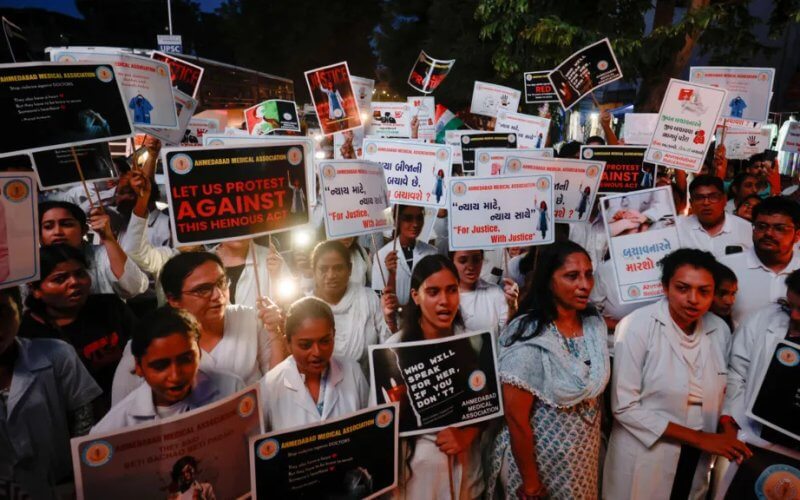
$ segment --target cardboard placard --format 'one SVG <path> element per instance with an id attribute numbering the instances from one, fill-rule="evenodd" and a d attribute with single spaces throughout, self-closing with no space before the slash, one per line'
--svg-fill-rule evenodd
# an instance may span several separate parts
<path id="1" fill-rule="evenodd" d="M 366 128 L 366 134 L 372 136 L 383 138 L 411 138 L 411 120 L 413 116 L 407 102 L 372 102 L 371 115 L 370 120 Z"/>
<path id="2" fill-rule="evenodd" d="M 775 70 L 771 68 L 715 67 L 690 67 L 690 80 L 694 83 L 725 89 L 729 93 L 721 114 L 722 117 L 755 122 L 765 122 L 768 117 Z"/>
<path id="3" fill-rule="evenodd" d="M 173 130 L 179 129 L 178 120 L 172 89 L 169 66 L 163 62 L 122 52 L 114 54 L 102 51 L 94 51 L 90 48 L 65 48 L 50 49 L 51 61 L 70 63 L 77 62 L 107 64 L 112 64 L 121 86 L 124 100 L 134 127 L 155 127 Z"/>
<path id="4" fill-rule="evenodd" d="M 518 157 L 511 155 L 505 162 L 503 177 L 522 175 L 551 174 L 553 181 L 553 215 L 556 222 L 570 223 L 587 221 L 591 213 L 594 202 L 605 165 L 602 161 L 591 161 L 555 158 L 528 158 Z"/>
<path id="5" fill-rule="evenodd" d="M 249 493 L 249 461 L 248 438 L 263 432 L 261 406 L 257 385 L 198 409 L 170 418 L 102 434 L 93 434 L 71 440 L 73 466 L 79 500 L 106 499 L 111 495 L 120 500 L 150 498 L 177 498 L 181 497 L 180 484 L 190 483 L 189 489 L 185 493 L 191 498 L 238 498 Z"/>
<path id="6" fill-rule="evenodd" d="M 432 93 L 441 83 L 453 67 L 455 60 L 440 60 L 431 57 L 422 49 L 409 75 L 407 82 L 413 88 L 425 94 Z"/>
<path id="7" fill-rule="evenodd" d="M 727 500 L 747 500 L 756 499 L 763 500 L 796 498 L 796 494 L 800 489 L 800 460 L 755 446 L 748 445 L 754 455 L 738 465 L 732 464 L 729 470 L 736 469 L 726 490 L 718 493 L 714 498 L 723 498 Z"/>
<path id="8" fill-rule="evenodd" d="M 644 159 L 646 148 L 639 146 L 593 146 L 582 146 L 580 156 L 583 160 L 593 160 L 605 162 L 605 167 L 599 188 L 600 193 L 626 193 L 655 187 L 656 173 L 656 166 L 651 163 L 645 163 Z"/>
<path id="9" fill-rule="evenodd" d="M 398 444 L 398 404 L 386 404 L 362 410 L 340 418 L 326 420 L 319 423 L 273 432 L 250 438 L 250 454 L 251 488 L 254 499 L 304 499 L 308 498 L 331 499 L 368 499 L 375 498 L 397 486 Z"/>
<path id="10" fill-rule="evenodd" d="M 204 137 L 208 134 L 217 134 L 220 130 L 219 121 L 215 119 L 209 119 L 192 117 L 189 122 L 180 143 L 183 146 L 200 146 L 204 145 Z"/>
<path id="11" fill-rule="evenodd" d="M 437 144 L 429 144 L 386 139 L 370 139 L 364 139 L 364 159 L 375 162 L 383 167 L 390 203 L 445 208 L 446 204 L 447 185 L 451 176 L 451 150 L 449 146 Z"/>
<path id="12" fill-rule="evenodd" d="M 470 110 L 471 113 L 481 115 L 492 117 L 496 117 L 499 111 L 505 111 L 516 112 L 518 108 L 521 96 L 521 92 L 518 90 L 495 84 L 475 80 L 474 84 Z"/>
<path id="13" fill-rule="evenodd" d="M 362 126 L 362 122 L 355 94 L 351 82 L 349 70 L 346 61 L 335 64 L 310 70 L 305 72 L 305 78 L 323 134 L 328 135 Z"/>
<path id="14" fill-rule="evenodd" d="M 601 209 L 608 239 L 611 258 L 617 279 L 620 302 L 624 304 L 647 301 L 663 296 L 661 281 L 661 270 L 657 264 L 664 256 L 680 247 L 678 232 L 675 222 L 676 213 L 669 185 L 668 186 L 622 194 L 611 195 L 601 198 Z M 646 219 L 640 222 L 642 216 Z"/>
<path id="15" fill-rule="evenodd" d="M 572 54 L 550 73 L 548 77 L 563 108 L 567 110 L 592 91 L 622 78 L 622 72 L 607 37 Z"/>
<path id="16" fill-rule="evenodd" d="M 299 132 L 301 131 L 296 103 L 292 101 L 277 99 L 271 99 L 244 110 L 245 119 L 247 128 L 249 134 L 257 136 L 270 134 L 275 130 L 285 130 Z"/>
<path id="17" fill-rule="evenodd" d="M 721 140 L 725 148 L 725 155 L 727 159 L 745 160 L 756 154 L 759 154 L 770 148 L 770 133 L 769 129 L 758 129 L 758 130 L 729 127 L 725 127 L 724 133 L 721 128 L 717 128 L 717 145 Z M 724 134 L 724 140 L 721 138 Z"/>
<path id="18" fill-rule="evenodd" d="M 188 95 L 196 99 L 204 71 L 204 68 L 181 59 L 158 51 L 151 52 L 151 58 L 169 64 L 170 72 L 173 87 Z"/>
<path id="19" fill-rule="evenodd" d="M 656 128 L 645 155 L 646 161 L 695 173 L 700 170 L 705 159 L 723 105 L 726 101 L 727 92 L 723 89 L 695 84 L 675 79 L 671 79 L 666 90 L 662 103 Z"/>
<path id="20" fill-rule="evenodd" d="M 339 133 L 333 134 L 333 149 L 334 159 L 362 159 L 363 153 L 364 127 L 354 129 Z"/>
<path id="21" fill-rule="evenodd" d="M 755 397 L 751 399 L 750 407 L 747 412 L 748 417 L 795 440 L 800 444 L 800 401 L 796 398 L 800 389 L 800 345 L 786 340 L 781 340 L 776 346 L 766 370 L 762 374 Z"/>
<path id="22" fill-rule="evenodd" d="M 658 113 L 626 113 L 625 116 L 623 131 L 623 138 L 625 145 L 648 145 L 655 131 L 656 126 L 658 122 Z"/>
<path id="23" fill-rule="evenodd" d="M 367 114 L 371 107 L 372 98 L 374 89 L 375 81 L 371 79 L 359 77 L 352 75 L 350 77 L 351 82 L 358 105 L 359 110 L 362 112 L 362 119 L 363 121 L 365 111 Z"/>
<path id="24" fill-rule="evenodd" d="M 429 96 L 416 96 L 407 98 L 407 107 L 411 115 L 411 123 L 413 124 L 416 118 L 417 128 L 416 139 L 427 142 L 435 142 L 436 135 L 435 126 L 435 101 L 433 97 Z M 412 131 L 411 135 L 414 135 L 412 126 Z"/>
<path id="25" fill-rule="evenodd" d="M 495 342 L 490 332 L 477 332 L 430 340 L 375 345 L 369 346 L 370 375 L 372 398 L 379 404 L 399 402 L 399 435 L 403 437 L 435 432 L 444 428 L 468 425 L 498 417 L 503 415 L 502 397 L 496 364 Z"/>
<path id="26" fill-rule="evenodd" d="M 475 169 L 475 160 L 476 150 L 487 148 L 500 148 L 513 149 L 519 147 L 516 133 L 502 132 L 480 132 L 475 134 L 461 134 L 461 144 L 460 142 L 463 171 L 466 173 L 472 173 Z"/>
<path id="27" fill-rule="evenodd" d="M 550 123 L 550 119 L 532 115 L 500 111 L 498 113 L 494 129 L 497 132 L 514 132 L 517 136 L 519 149 L 540 149 L 546 146 Z"/>
<path id="28" fill-rule="evenodd" d="M 485 133 L 480 130 L 446 130 L 444 136 L 444 143 L 452 148 L 453 154 L 453 158 L 452 162 L 455 164 L 462 164 L 463 160 L 461 149 L 461 137 L 464 135 L 471 135 Z"/>
<path id="29" fill-rule="evenodd" d="M 781 151 L 792 153 L 800 153 L 800 122 L 790 122 L 787 133 L 778 149 Z"/>
<path id="30" fill-rule="evenodd" d="M 0 157 L 10 156 L 24 152 L 32 152 L 123 139 L 132 135 L 132 127 L 119 83 L 112 66 L 105 64 L 55 63 L 24 63 L 20 64 L 0 65 L 0 112 L 4 120 L 4 132 L 0 137 Z"/>
<path id="31" fill-rule="evenodd" d="M 81 178 L 74 158 L 77 157 L 86 182 L 95 182 L 119 177 L 119 173 L 114 163 L 107 143 L 96 143 L 64 149 L 58 149 L 33 153 L 33 167 L 38 177 L 39 187 L 43 190 L 68 187 L 81 184 Z"/>
<path id="32" fill-rule="evenodd" d="M 498 248 L 547 244 L 554 241 L 554 231 L 552 211 L 554 206 L 552 175 L 545 174 L 506 178 L 477 178 L 467 177 L 455 179 L 451 182 L 448 215 L 450 251 Z"/>
<path id="33" fill-rule="evenodd" d="M 35 176 L 32 172 L 0 172 L 0 288 L 7 288 L 21 285 L 40 279 L 39 252 L 38 201 Z"/>
<path id="34" fill-rule="evenodd" d="M 553 148 L 533 149 L 489 148 L 485 148 L 478 152 L 475 157 L 475 164 L 474 177 L 486 177 L 503 175 L 503 173 L 507 158 L 513 156 L 519 158 L 553 158 Z"/>
<path id="35" fill-rule="evenodd" d="M 327 238 L 336 239 L 379 232 L 390 226 L 385 216 L 384 210 L 389 207 L 384 170 L 382 166 L 371 162 L 342 160 L 338 161 L 325 160 L 319 164 L 319 170 L 321 186 L 321 195 L 324 208 L 325 226 Z"/>
<path id="36" fill-rule="evenodd" d="M 289 142 L 278 145 L 205 147 L 201 148 L 168 148 L 162 151 L 162 160 L 165 169 L 173 240 L 176 245 L 200 244 L 251 238 L 282 231 L 306 224 L 309 220 L 307 170 L 313 168 L 312 159 L 306 154 L 303 142 Z"/>
<path id="37" fill-rule="evenodd" d="M 552 85 L 548 77 L 550 71 L 539 71 L 535 72 L 524 72 L 523 81 L 525 92 L 525 102 L 529 104 L 540 104 L 554 102 L 559 102 L 558 96 L 554 90 Z"/>
<path id="38" fill-rule="evenodd" d="M 194 113 L 197 109 L 198 101 L 192 97 L 176 89 L 172 90 L 176 109 L 178 116 L 178 128 L 174 130 L 155 128 L 139 128 L 140 132 L 156 137 L 167 145 L 180 145 L 186 135 L 187 129 Z"/>

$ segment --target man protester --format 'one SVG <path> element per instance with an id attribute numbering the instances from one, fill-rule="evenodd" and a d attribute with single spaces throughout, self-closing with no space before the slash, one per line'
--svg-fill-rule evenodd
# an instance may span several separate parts
<path id="1" fill-rule="evenodd" d="M 691 183 L 689 187 L 692 215 L 678 217 L 677 225 L 681 246 L 700 249 L 710 252 L 718 259 L 729 254 L 742 252 L 752 246 L 752 228 L 749 222 L 737 216 L 725 212 L 726 199 L 723 182 L 720 178 L 708 175 L 698 175 Z"/>
<path id="2" fill-rule="evenodd" d="M 794 271 L 800 268 L 800 255 L 793 250 L 800 238 L 800 205 L 793 201 L 784 197 L 772 197 L 766 199 L 753 210 L 753 247 L 741 253 L 724 257 L 721 262 L 733 270 L 742 286 L 738 293 L 732 314 L 734 325 L 738 326 L 745 318 L 763 307 L 784 297 L 786 293 L 786 277 Z"/>

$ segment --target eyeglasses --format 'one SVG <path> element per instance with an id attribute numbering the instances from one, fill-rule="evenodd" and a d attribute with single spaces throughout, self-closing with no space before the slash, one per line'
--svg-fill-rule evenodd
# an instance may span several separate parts
<path id="1" fill-rule="evenodd" d="M 786 234 L 795 231 L 795 226 L 790 224 L 770 224 L 762 222 L 756 222 L 752 224 L 755 232 L 763 233 L 770 229 L 777 234 Z"/>
<path id="2" fill-rule="evenodd" d="M 228 290 L 231 283 L 227 276 L 222 275 L 215 283 L 204 283 L 190 290 L 182 290 L 183 293 L 205 299 L 208 299 L 212 296 L 215 289 L 219 289 L 223 293 Z"/>
<path id="3" fill-rule="evenodd" d="M 712 193 L 705 195 L 699 195 L 701 194 L 691 196 L 691 202 L 704 203 L 702 202 L 716 203 L 720 202 L 723 198 L 723 193 Z"/>
<path id="4" fill-rule="evenodd" d="M 424 215 L 422 214 L 417 215 L 409 214 L 404 214 L 399 218 L 403 222 L 423 222 L 424 224 Z"/>

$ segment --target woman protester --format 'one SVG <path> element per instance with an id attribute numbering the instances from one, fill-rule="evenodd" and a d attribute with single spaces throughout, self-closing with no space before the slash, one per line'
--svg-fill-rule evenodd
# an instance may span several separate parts
<path id="1" fill-rule="evenodd" d="M 498 370 L 502 385 L 505 422 L 494 443 L 488 485 L 490 498 L 598 498 L 601 408 L 599 400 L 609 378 L 610 364 L 606 341 L 606 325 L 589 301 L 594 281 L 590 257 L 582 247 L 570 240 L 542 247 L 533 275 L 530 289 L 520 305 L 519 313 L 503 332 L 499 340 Z"/>
<path id="2" fill-rule="evenodd" d="M 91 402 L 101 395 L 101 390 L 80 361 L 74 349 L 68 344 L 56 339 L 30 339 L 17 337 L 21 319 L 21 299 L 17 287 L 0 291 L 0 484 L 12 491 L 15 484 L 23 494 L 19 498 L 54 499 L 61 497 L 63 485 L 72 482 L 72 469 L 70 438 L 86 435 L 94 421 Z"/>
<path id="3" fill-rule="evenodd" d="M 109 432 L 126 427 L 147 423 L 181 414 L 201 407 L 228 396 L 243 388 L 244 384 L 238 376 L 225 372 L 200 368 L 201 353 L 200 344 L 202 327 L 193 316 L 185 311 L 168 306 L 163 306 L 149 314 L 138 323 L 129 348 L 135 360 L 135 374 L 145 382 L 116 404 L 111 410 L 92 430 L 93 434 Z"/>
<path id="4" fill-rule="evenodd" d="M 627 498 L 634 499 L 705 498 L 711 459 L 717 454 L 738 462 L 752 455 L 750 450 L 732 434 L 718 433 L 717 428 L 726 385 L 727 360 L 731 335 L 726 322 L 709 312 L 715 293 L 715 273 L 718 263 L 710 253 L 694 249 L 678 249 L 662 259 L 662 284 L 666 297 L 627 316 L 616 327 L 615 363 L 611 387 L 611 403 L 614 421 L 604 465 L 603 497 L 610 499 Z"/>
<path id="5" fill-rule="evenodd" d="M 27 306 L 19 331 L 21 338 L 53 338 L 65 341 L 72 346 L 87 369 L 103 391 L 103 396 L 96 401 L 96 416 L 102 416 L 111 404 L 111 389 L 115 370 L 122 357 L 123 349 L 131 335 L 135 317 L 130 309 L 116 294 L 90 294 L 92 282 L 84 255 L 80 250 L 65 244 L 57 244 L 40 248 L 41 279 L 28 285 Z"/>
<path id="6" fill-rule="evenodd" d="M 291 355 L 267 373 L 261 381 L 265 430 L 277 430 L 319 422 L 348 414 L 366 407 L 369 388 L 359 366 L 354 360 L 334 355 L 336 329 L 333 312 L 325 302 L 314 297 L 306 297 L 293 303 L 287 312 L 284 330 Z"/>
<path id="7" fill-rule="evenodd" d="M 201 368 L 227 372 L 237 375 L 247 384 L 255 383 L 270 369 L 282 361 L 286 355 L 285 345 L 278 327 L 281 319 L 278 307 L 261 300 L 258 309 L 229 303 L 229 282 L 219 256 L 208 252 L 189 252 L 176 255 L 168 261 L 161 272 L 160 281 L 170 306 L 186 310 L 196 318 L 201 328 L 199 347 L 202 353 Z M 141 380 L 134 376 L 135 361 L 129 345 L 115 375 L 112 399 L 114 405 L 141 384 Z"/>
<path id="8" fill-rule="evenodd" d="M 350 251 L 340 242 L 331 240 L 320 243 L 314 249 L 311 257 L 314 280 L 313 296 L 322 300 L 331 308 L 334 316 L 336 330 L 334 354 L 360 363 L 365 373 L 369 373 L 368 346 L 384 342 L 391 334 L 385 320 L 380 300 L 372 290 L 350 280 L 353 270 Z"/>
<path id="9" fill-rule="evenodd" d="M 451 486 L 458 499 L 473 499 L 480 498 L 484 490 L 480 448 L 482 426 L 473 425 L 462 427 L 449 427 L 436 433 L 401 439 L 400 472 L 400 485 L 394 493 L 394 498 L 420 498 L 440 500 L 451 499 Z M 403 329 L 388 339 L 387 344 L 444 338 L 463 332 L 463 323 L 459 314 L 459 288 L 458 271 L 450 260 L 440 255 L 430 255 L 421 259 L 414 267 L 410 282 L 410 300 L 403 311 Z"/>

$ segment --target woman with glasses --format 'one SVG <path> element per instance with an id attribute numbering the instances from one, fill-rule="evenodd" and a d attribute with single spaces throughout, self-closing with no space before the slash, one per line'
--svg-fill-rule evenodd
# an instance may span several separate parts
<path id="1" fill-rule="evenodd" d="M 334 355 L 336 328 L 332 311 L 323 301 L 313 297 L 306 297 L 293 303 L 287 312 L 284 331 L 291 355 L 267 373 L 261 382 L 263 401 L 263 411 L 266 431 L 277 430 L 328 420 L 354 412 L 367 406 L 369 386 L 358 364 L 350 359 Z"/>
<path id="2" fill-rule="evenodd" d="M 353 283 L 350 279 L 352 268 L 350 251 L 339 241 L 328 241 L 317 244 L 311 257 L 314 280 L 313 296 L 323 301 L 331 308 L 335 321 L 336 333 L 334 354 L 360 363 L 366 374 L 369 368 L 367 355 L 369 346 L 383 342 L 391 333 L 385 321 L 380 301 L 373 291 L 361 285 Z"/>
<path id="3" fill-rule="evenodd" d="M 199 345 L 201 352 L 201 367 L 229 372 L 239 376 L 247 384 L 254 383 L 286 357 L 286 348 L 279 329 L 280 313 L 277 306 L 261 301 L 257 310 L 243 305 L 229 304 L 229 279 L 225 274 L 222 262 L 217 255 L 207 252 L 190 252 L 177 255 L 168 261 L 162 270 L 160 281 L 170 306 L 183 309 L 192 314 L 200 324 L 201 334 Z M 115 404 L 140 384 L 141 380 L 133 376 L 134 362 L 128 345 L 124 358 L 115 375 L 112 399 Z"/>
<path id="4" fill-rule="evenodd" d="M 388 243 L 379 250 L 375 256 L 372 267 L 372 288 L 377 291 L 382 291 L 386 288 L 393 291 L 399 305 L 405 305 L 409 299 L 411 276 L 413 268 L 423 257 L 437 253 L 436 248 L 425 242 L 417 240 L 421 233 L 424 223 L 424 209 L 420 207 L 404 205 L 398 205 L 396 209 L 397 216 L 396 225 L 396 238 Z"/>
<path id="5" fill-rule="evenodd" d="M 102 415 L 111 405 L 110 394 L 115 370 L 122 357 L 124 347 L 131 335 L 135 317 L 126 304 L 116 294 L 90 294 L 92 283 L 84 253 L 79 249 L 66 244 L 40 247 L 41 279 L 29 284 L 26 302 L 27 309 L 23 317 L 19 332 L 20 337 L 31 338 L 53 338 L 62 340 L 73 346 L 84 365 L 103 391 L 103 396 L 95 402 L 97 415 Z"/>

